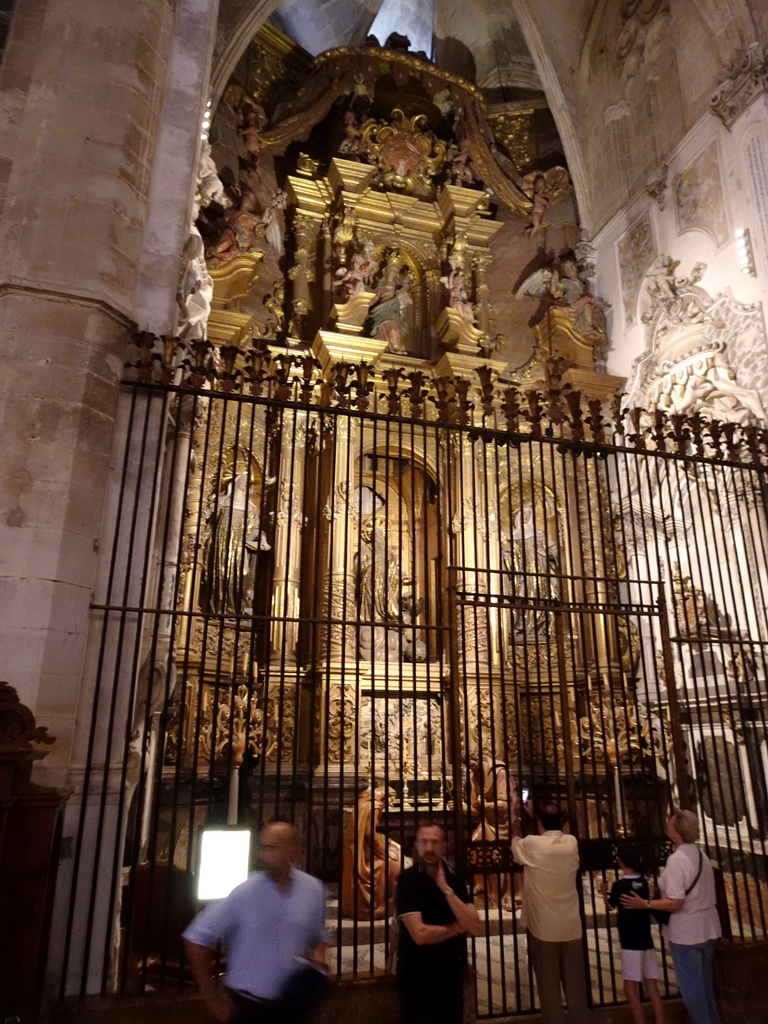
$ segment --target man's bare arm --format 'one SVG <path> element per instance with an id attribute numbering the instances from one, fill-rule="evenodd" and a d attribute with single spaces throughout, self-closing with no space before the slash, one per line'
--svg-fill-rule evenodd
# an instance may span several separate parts
<path id="1" fill-rule="evenodd" d="M 220 1024 L 229 1024 L 235 1018 L 236 1008 L 227 994 L 220 986 L 214 972 L 214 967 L 217 955 L 216 950 L 189 941 L 185 938 L 184 943 L 187 959 L 193 978 L 208 1008 Z"/>
<path id="2" fill-rule="evenodd" d="M 457 895 L 448 883 L 442 862 L 439 867 L 435 881 L 445 896 L 449 907 L 461 929 L 462 933 L 474 936 L 480 935 L 481 924 L 477 910 L 472 903 L 467 904 Z"/>
<path id="3" fill-rule="evenodd" d="M 447 925 L 434 925 L 424 924 L 421 912 L 411 912 L 400 917 L 400 921 L 407 929 L 412 938 L 417 945 L 427 945 L 438 944 L 456 936 L 463 934 L 463 930 L 458 923 Z"/>
<path id="4" fill-rule="evenodd" d="M 466 903 L 448 886 L 444 891 L 448 905 L 453 913 L 462 932 L 474 937 L 480 934 L 481 928 L 481 922 L 476 907 L 471 903 Z"/>

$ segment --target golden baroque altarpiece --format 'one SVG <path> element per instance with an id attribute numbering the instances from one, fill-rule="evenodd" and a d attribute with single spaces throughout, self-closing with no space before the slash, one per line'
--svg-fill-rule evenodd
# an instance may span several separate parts
<path id="1" fill-rule="evenodd" d="M 133 665 L 114 669 L 133 694 L 123 761 L 128 805 L 119 839 L 131 872 L 162 871 L 162 890 L 195 870 L 199 830 L 212 822 L 257 824 L 285 816 L 301 827 L 307 864 L 337 895 L 338 970 L 347 970 L 343 948 L 384 945 L 392 890 L 420 816 L 443 822 L 453 850 L 474 871 L 474 891 L 494 934 L 514 933 L 515 882 L 509 866 L 509 820 L 525 814 L 525 796 L 561 800 L 583 844 L 586 867 L 599 872 L 611 864 L 611 842 L 628 834 L 658 849 L 668 803 L 707 783 L 706 819 L 729 851 L 753 833 L 766 786 L 755 781 L 762 735 L 761 657 L 767 623 L 754 583 L 766 569 L 762 547 L 765 435 L 750 417 L 731 423 L 622 404 L 620 380 L 605 373 L 605 304 L 589 293 L 590 247 L 578 240 L 567 171 L 551 163 L 519 169 L 490 123 L 515 127 L 517 161 L 525 135 L 512 114 L 490 118 L 478 89 L 405 52 L 378 48 L 332 51 L 311 61 L 269 27 L 222 96 L 201 164 L 195 213 L 180 277 L 178 330 L 172 339 L 139 334 L 129 376 L 131 445 L 144 453 L 135 502 L 148 524 L 143 554 L 127 506 L 117 518 L 115 556 L 146 565 L 135 604 L 105 596 L 105 662 L 119 624 L 121 650 L 134 643 Z M 137 951 L 143 979 L 158 955 L 139 939 L 142 897 L 128 888 L 124 948 Z M 528 305 L 531 345 L 519 359 L 497 311 L 513 300 Z M 710 556 L 713 544 L 733 554 L 726 578 Z M 497 1000 L 490 981 L 484 1013 L 508 1012 Z"/>

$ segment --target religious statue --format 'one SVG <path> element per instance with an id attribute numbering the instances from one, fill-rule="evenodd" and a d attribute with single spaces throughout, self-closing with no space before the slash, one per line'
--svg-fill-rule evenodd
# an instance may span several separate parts
<path id="1" fill-rule="evenodd" d="M 246 614 L 250 612 L 254 589 L 252 557 L 256 552 L 271 550 L 270 546 L 260 528 L 256 506 L 248 494 L 248 474 L 239 473 L 218 500 L 208 521 L 209 525 L 207 571 L 208 602 L 212 611 L 221 614 Z"/>
<path id="2" fill-rule="evenodd" d="M 529 240 L 549 226 L 545 218 L 550 206 L 566 198 L 570 193 L 570 181 L 567 170 L 561 167 L 555 166 L 544 172 L 533 171 L 523 179 L 523 191 L 530 197 L 531 208 L 528 214 L 528 224 L 523 233 Z"/>
<path id="3" fill-rule="evenodd" d="M 403 339 L 408 335 L 409 329 L 406 317 L 406 309 L 413 304 L 410 294 L 411 279 L 409 273 L 400 281 L 400 263 L 396 254 L 391 254 L 375 290 L 376 298 L 371 305 L 368 318 L 364 327 L 365 332 L 372 337 L 386 339 L 389 352 L 404 354 L 406 350 Z"/>
<path id="4" fill-rule="evenodd" d="M 345 113 L 344 120 L 344 127 L 345 133 L 344 138 L 340 144 L 338 150 L 338 154 L 346 158 L 357 157 L 360 152 L 361 146 L 361 130 L 356 116 L 354 112 L 350 110 Z"/>
<path id="5" fill-rule="evenodd" d="M 456 310 L 463 319 L 470 323 L 475 323 L 474 308 L 466 292 L 464 275 L 459 265 L 451 270 L 447 276 L 441 278 L 441 282 L 445 285 L 448 291 L 448 303 L 450 307 Z"/>
<path id="6" fill-rule="evenodd" d="M 480 818 L 471 838 L 471 842 L 486 841 L 510 843 L 510 819 L 517 801 L 517 792 L 507 767 L 503 762 L 484 756 L 482 762 L 471 762 L 471 787 L 470 800 L 472 812 Z M 475 895 L 487 894 L 488 906 L 492 908 L 501 907 L 506 910 L 513 910 L 513 886 L 510 873 L 495 875 L 477 875 L 473 891 Z"/>
<path id="7" fill-rule="evenodd" d="M 345 828 L 343 840 L 341 899 L 341 916 L 358 920 L 380 920 L 388 917 L 392 910 L 392 899 L 396 880 L 403 867 L 403 857 L 400 845 L 377 831 L 388 798 L 394 793 L 381 784 L 375 789 L 369 788 L 360 795 L 355 812 L 351 814 Z"/>
<path id="8" fill-rule="evenodd" d="M 353 253 L 350 268 L 342 267 L 336 271 L 336 287 L 345 302 L 367 289 L 370 283 L 370 279 L 376 268 L 376 263 L 365 253 Z"/>
<path id="9" fill-rule="evenodd" d="M 575 260 L 561 260 L 559 270 L 553 270 L 550 286 L 551 292 L 563 313 L 571 318 L 575 330 L 583 334 L 587 334 L 594 330 L 605 330 L 605 318 L 602 311 L 609 307 L 609 303 L 591 296 L 588 292 L 586 282 L 581 278 Z"/>
<path id="10" fill-rule="evenodd" d="M 534 333 L 545 355 L 562 356 L 576 366 L 594 367 L 595 359 L 604 359 L 607 341 L 604 311 L 610 304 L 589 294 L 585 278 L 589 275 L 587 271 L 581 271 L 573 258 L 563 258 L 555 265 L 538 269 L 526 279 L 517 291 L 515 298 L 535 297 L 544 299 L 550 304 L 541 321 L 534 326 Z"/>
<path id="11" fill-rule="evenodd" d="M 384 532 L 372 516 L 366 516 L 361 523 L 361 547 L 355 558 L 356 592 L 360 618 L 364 624 L 359 629 L 359 657 L 365 661 L 407 660 L 423 662 L 426 658 L 425 646 L 414 641 L 413 628 L 408 628 L 421 610 L 422 602 L 416 599 L 410 581 L 402 577 L 398 557 L 387 544 Z"/>
<path id="12" fill-rule="evenodd" d="M 224 215 L 224 228 L 216 242 L 208 250 L 209 259 L 214 266 L 225 265 L 243 254 L 261 251 L 261 238 L 264 232 L 264 220 L 256 211 L 258 204 L 256 197 L 253 192 L 247 191 L 243 194 L 238 209 L 227 211 Z"/>
<path id="13" fill-rule="evenodd" d="M 503 562 L 512 598 L 518 598 L 525 602 L 555 601 L 559 596 L 557 550 L 554 538 L 545 534 L 543 525 L 536 525 L 533 506 L 525 505 L 515 514 L 508 547 L 503 551 Z M 548 634 L 549 617 L 544 609 L 536 608 L 526 609 L 513 607 L 512 620 L 512 639 L 533 639 L 536 635 L 544 637 Z"/>

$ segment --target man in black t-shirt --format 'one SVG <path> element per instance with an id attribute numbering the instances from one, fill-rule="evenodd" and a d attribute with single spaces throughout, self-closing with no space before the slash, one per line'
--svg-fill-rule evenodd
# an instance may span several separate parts
<path id="1" fill-rule="evenodd" d="M 426 823 L 417 830 L 414 866 L 401 873 L 396 886 L 396 912 L 400 925 L 396 969 L 402 1024 L 461 1024 L 464 968 L 466 960 L 466 935 L 479 935 L 480 921 L 465 884 L 444 862 L 445 838 L 441 826 Z"/>

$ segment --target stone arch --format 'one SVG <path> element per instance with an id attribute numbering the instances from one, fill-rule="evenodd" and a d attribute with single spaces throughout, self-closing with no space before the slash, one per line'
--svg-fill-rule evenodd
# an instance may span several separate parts
<path id="1" fill-rule="evenodd" d="M 222 0 L 219 17 L 219 37 L 222 46 L 214 54 L 210 87 L 212 103 L 215 110 L 227 83 L 244 51 L 261 26 L 278 6 L 278 0 L 251 0 L 245 4 L 240 0 Z"/>

